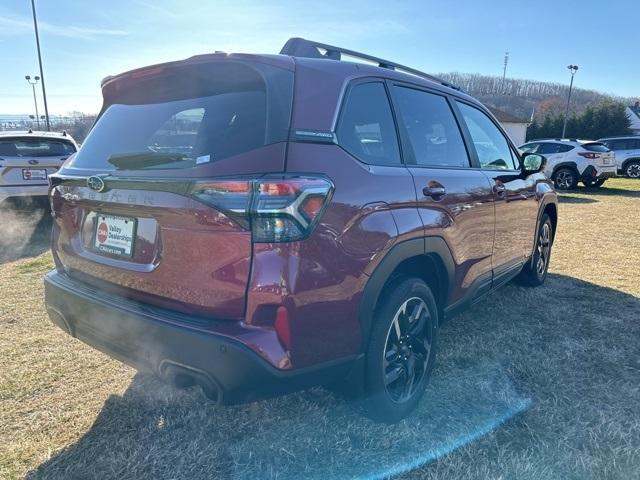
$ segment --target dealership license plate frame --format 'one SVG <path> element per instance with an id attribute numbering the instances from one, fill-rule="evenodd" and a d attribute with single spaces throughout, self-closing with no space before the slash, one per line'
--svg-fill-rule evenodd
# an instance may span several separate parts
<path id="1" fill-rule="evenodd" d="M 48 173 L 46 169 L 40 168 L 22 168 L 22 177 L 24 181 L 46 181 L 48 178 Z M 32 172 L 42 172 L 41 175 L 34 177 Z M 29 172 L 29 174 L 26 173 Z"/>
<path id="2" fill-rule="evenodd" d="M 130 217 L 122 215 L 117 215 L 108 213 L 96 212 L 96 218 L 93 230 L 92 246 L 93 250 L 102 255 L 106 255 L 118 258 L 132 258 L 135 250 L 138 219 L 134 217 Z M 98 230 L 101 224 L 107 221 L 114 223 L 125 222 L 123 223 L 131 222 L 130 228 L 131 230 L 131 240 L 128 253 L 126 253 L 126 249 L 122 249 L 116 246 L 110 245 L 104 245 L 105 242 L 98 242 Z M 109 225 L 107 222 L 107 229 Z"/>

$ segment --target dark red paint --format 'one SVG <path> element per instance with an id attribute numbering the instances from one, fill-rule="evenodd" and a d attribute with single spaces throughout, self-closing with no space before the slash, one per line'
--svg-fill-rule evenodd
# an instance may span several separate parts
<path id="1" fill-rule="evenodd" d="M 288 173 L 323 174 L 336 186 L 330 202 L 309 239 L 288 243 L 252 243 L 251 232 L 220 211 L 182 194 L 155 190 L 115 189 L 98 195 L 86 186 L 61 184 L 50 192 L 56 222 L 52 247 L 60 270 L 83 282 L 144 303 L 215 320 L 211 325 L 184 326 L 233 338 L 247 346 L 278 369 L 297 369 L 361 353 L 363 331 L 359 312 L 366 286 L 390 250 L 406 241 L 432 236 L 444 239 L 453 260 L 453 287 L 441 300 L 443 309 L 464 300 L 478 278 L 490 278 L 504 268 L 531 255 L 538 213 L 546 204 L 555 203 L 555 195 L 542 173 L 526 177 L 518 172 L 510 174 L 472 169 L 441 169 L 400 166 L 378 166 L 361 163 L 336 144 L 293 142 L 275 144 L 206 165 L 178 171 L 154 170 L 126 172 L 129 179 L 166 179 L 168 174 L 189 180 L 212 177 Z M 367 77 L 395 79 L 441 90 L 473 102 L 472 98 L 422 79 L 374 67 L 327 60 L 295 59 L 295 91 L 291 129 L 334 131 L 342 96 L 351 79 Z M 94 216 L 100 211 L 139 219 L 134 253 L 130 260 L 96 253 L 91 247 Z M 294 69 L 292 60 L 271 56 L 246 56 L 242 57 Z M 57 176 L 85 179 L 96 172 L 63 167 Z M 424 195 L 423 188 L 446 186 L 447 195 L 439 201 Z M 508 188 L 506 197 L 497 199 L 492 188 L 498 182 Z"/>

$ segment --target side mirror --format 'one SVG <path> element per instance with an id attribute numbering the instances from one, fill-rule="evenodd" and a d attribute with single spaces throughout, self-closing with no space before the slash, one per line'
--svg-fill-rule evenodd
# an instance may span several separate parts
<path id="1" fill-rule="evenodd" d="M 546 164 L 546 158 L 540 154 L 532 153 L 524 153 L 521 158 L 522 158 L 522 162 L 521 167 L 522 173 L 527 174 L 531 174 L 539 172 L 543 169 Z"/>

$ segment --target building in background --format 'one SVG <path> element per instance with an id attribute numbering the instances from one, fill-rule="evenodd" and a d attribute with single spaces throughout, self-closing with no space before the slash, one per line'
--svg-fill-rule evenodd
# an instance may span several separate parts
<path id="1" fill-rule="evenodd" d="M 526 139 L 526 132 L 530 121 L 519 118 L 506 112 L 493 107 L 487 107 L 500 123 L 512 140 L 515 145 L 521 145 L 525 143 Z"/>
<path id="2" fill-rule="evenodd" d="M 634 105 L 626 107 L 626 112 L 628 116 L 631 123 L 630 128 L 631 132 L 635 135 L 640 135 L 640 102 L 636 101 Z"/>

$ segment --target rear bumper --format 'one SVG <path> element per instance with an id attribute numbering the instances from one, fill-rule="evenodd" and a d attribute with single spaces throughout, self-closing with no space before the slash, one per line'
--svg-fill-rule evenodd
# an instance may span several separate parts
<path id="1" fill-rule="evenodd" d="M 617 176 L 617 166 L 613 165 L 605 167 L 596 167 L 589 165 L 583 172 L 580 179 L 597 180 L 611 178 Z"/>
<path id="2" fill-rule="evenodd" d="M 169 323 L 158 314 L 158 309 L 150 309 L 141 304 L 125 301 L 95 292 L 89 293 L 76 281 L 63 274 L 53 271 L 45 277 L 45 303 L 52 322 L 74 337 L 95 348 L 140 370 L 151 371 L 168 382 L 180 385 L 199 384 L 210 398 L 225 404 L 239 403 L 297 390 L 309 386 L 328 382 L 349 372 L 358 357 L 353 357 L 302 369 L 281 370 L 274 367 L 247 346 L 231 337 Z"/>
<path id="3" fill-rule="evenodd" d="M 48 194 L 48 185 L 21 185 L 19 186 L 0 186 L 0 202 L 1 202 L 8 198 L 17 197 L 46 197 Z"/>

